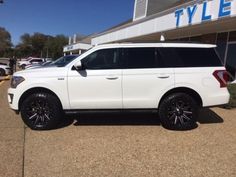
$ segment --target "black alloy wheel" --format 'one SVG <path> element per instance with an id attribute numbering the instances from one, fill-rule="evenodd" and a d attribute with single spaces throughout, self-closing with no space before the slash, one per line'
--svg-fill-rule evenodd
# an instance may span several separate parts
<path id="1" fill-rule="evenodd" d="M 27 126 L 34 130 L 47 130 L 55 128 L 58 124 L 60 119 L 61 119 L 62 111 L 60 103 L 56 97 L 50 94 L 46 93 L 35 93 L 26 98 L 23 102 L 21 108 L 21 115 L 24 122 Z"/>
<path id="2" fill-rule="evenodd" d="M 187 94 L 183 93 L 175 93 L 165 98 L 161 104 L 160 103 L 159 113 L 160 119 L 163 126 L 164 127 L 168 129 L 175 130 L 190 130 L 197 127 L 196 121 L 198 114 L 198 106 L 193 98 Z"/>

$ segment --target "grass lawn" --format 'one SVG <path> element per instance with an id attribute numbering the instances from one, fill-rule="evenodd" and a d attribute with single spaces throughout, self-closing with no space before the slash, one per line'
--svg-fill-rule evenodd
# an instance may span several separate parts
<path id="1" fill-rule="evenodd" d="M 231 98 L 229 103 L 229 107 L 233 107 L 236 108 L 236 84 L 232 84 L 228 86 L 229 91 L 231 95 Z"/>

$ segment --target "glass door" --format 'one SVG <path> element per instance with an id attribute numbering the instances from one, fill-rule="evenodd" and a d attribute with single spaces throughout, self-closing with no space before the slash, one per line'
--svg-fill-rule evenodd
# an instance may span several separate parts
<path id="1" fill-rule="evenodd" d="M 228 72 L 232 75 L 234 81 L 235 78 L 236 80 L 236 41 L 234 42 L 229 42 L 227 47 L 226 68 Z"/>

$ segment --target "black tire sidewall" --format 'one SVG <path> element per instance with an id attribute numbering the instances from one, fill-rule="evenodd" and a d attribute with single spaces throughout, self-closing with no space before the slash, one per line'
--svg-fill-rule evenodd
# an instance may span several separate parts
<path id="1" fill-rule="evenodd" d="M 5 76 L 5 70 L 4 69 L 0 68 L 0 76 Z"/>
<path id="2" fill-rule="evenodd" d="M 34 93 L 26 98 L 22 103 L 21 108 L 21 115 L 22 119 L 26 125 L 30 128 L 34 130 L 49 130 L 55 128 L 57 128 L 56 127 L 61 119 L 62 113 L 62 109 L 59 100 L 53 95 L 46 93 Z M 51 118 L 45 126 L 39 127 L 35 126 L 29 119 L 26 113 L 26 109 L 31 102 L 36 99 L 39 99 L 47 101 L 47 102 L 50 107 L 51 110 L 52 108 Z"/>
<path id="3" fill-rule="evenodd" d="M 159 116 L 161 123 L 163 127 L 172 130 L 189 130 L 193 129 L 197 127 L 196 120 L 197 120 L 199 107 L 195 100 L 189 95 L 185 93 L 175 93 L 166 97 L 161 103 L 159 109 Z M 170 122 L 167 117 L 168 112 L 168 108 L 172 102 L 174 100 L 178 100 L 178 99 L 189 103 L 192 109 L 193 114 L 192 117 L 191 121 L 189 121 L 183 124 L 182 125 L 178 124 L 175 125 Z"/>

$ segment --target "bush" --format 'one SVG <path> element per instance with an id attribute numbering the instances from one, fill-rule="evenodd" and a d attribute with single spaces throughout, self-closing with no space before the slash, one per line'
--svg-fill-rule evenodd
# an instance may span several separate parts
<path id="1" fill-rule="evenodd" d="M 228 89 L 230 93 L 231 97 L 230 98 L 229 107 L 233 108 L 231 107 L 236 108 L 236 84 L 232 84 L 228 86 Z"/>

